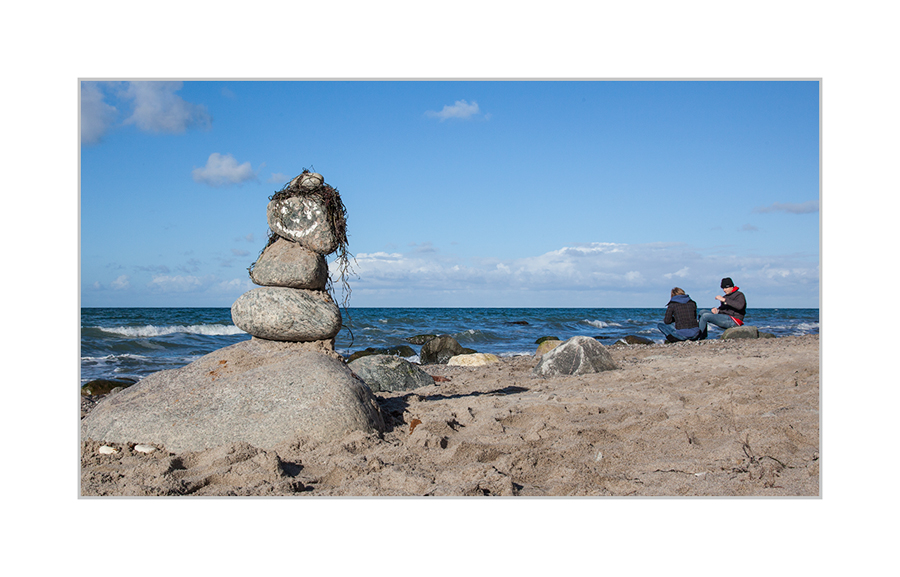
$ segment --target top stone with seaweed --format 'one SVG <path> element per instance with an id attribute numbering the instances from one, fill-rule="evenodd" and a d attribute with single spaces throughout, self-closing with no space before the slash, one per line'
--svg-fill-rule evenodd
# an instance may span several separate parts
<path id="1" fill-rule="evenodd" d="M 272 196 L 267 208 L 267 218 L 270 229 L 278 236 L 297 243 L 313 252 L 323 255 L 331 254 L 346 244 L 346 213 L 338 192 L 324 181 L 321 175 L 305 171 L 295 178 L 279 192 Z"/>

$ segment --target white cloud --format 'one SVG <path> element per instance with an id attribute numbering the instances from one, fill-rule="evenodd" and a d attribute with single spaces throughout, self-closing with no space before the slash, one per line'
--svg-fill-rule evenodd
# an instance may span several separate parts
<path id="1" fill-rule="evenodd" d="M 117 290 L 123 290 L 127 289 L 130 285 L 129 278 L 127 275 L 121 275 L 114 281 L 110 285 L 112 289 Z"/>
<path id="2" fill-rule="evenodd" d="M 148 286 L 151 290 L 163 292 L 191 292 L 199 290 L 203 288 L 209 284 L 209 279 L 205 280 L 192 275 L 182 276 L 159 275 L 153 277 Z"/>
<path id="3" fill-rule="evenodd" d="M 686 266 L 681 269 L 673 273 L 668 273 L 663 275 L 665 278 L 670 279 L 674 277 L 682 278 L 686 278 L 689 272 L 690 268 Z"/>
<path id="4" fill-rule="evenodd" d="M 230 154 L 223 155 L 218 153 L 212 153 L 209 157 L 206 165 L 202 168 L 194 168 L 192 172 L 193 179 L 197 182 L 208 184 L 212 186 L 220 186 L 232 184 L 237 184 L 257 178 L 249 162 L 241 164 Z"/>
<path id="5" fill-rule="evenodd" d="M 104 101 L 104 95 L 98 83 L 94 82 L 81 82 L 81 143 L 90 144 L 99 142 L 109 129 L 116 117 L 117 109 Z"/>
<path id="6" fill-rule="evenodd" d="M 270 183 L 285 184 L 292 180 L 293 177 L 283 173 L 272 173 L 270 178 L 266 181 Z"/>
<path id="7" fill-rule="evenodd" d="M 373 293 L 387 300 L 391 294 L 407 294 L 416 300 L 414 305 L 398 302 L 385 306 L 440 306 L 458 294 L 478 294 L 483 298 L 509 298 L 511 303 L 524 294 L 566 295 L 567 300 L 557 306 L 644 306 L 657 301 L 664 307 L 675 277 L 686 291 L 706 295 L 706 301 L 719 292 L 719 279 L 731 275 L 737 283 L 772 292 L 803 295 L 807 299 L 817 298 L 819 273 L 816 255 L 736 256 L 705 254 L 679 243 L 624 244 L 610 243 L 593 243 L 588 245 L 568 246 L 540 255 L 516 259 L 492 259 L 466 260 L 442 252 L 420 253 L 413 248 L 407 253 L 361 253 L 356 258 L 357 279 L 351 281 L 354 298 Z M 790 306 L 779 302 L 775 306 Z M 487 306 L 476 303 L 467 306 Z"/>
<path id="8" fill-rule="evenodd" d="M 123 94 L 124 97 L 133 100 L 133 112 L 124 124 L 134 124 L 143 130 L 152 132 L 181 133 L 191 127 L 209 127 L 211 120 L 205 106 L 187 102 L 175 93 L 182 88 L 183 82 L 145 81 L 129 83 Z"/>
<path id="9" fill-rule="evenodd" d="M 455 118 L 466 119 L 471 117 L 480 113 L 479 105 L 474 100 L 471 104 L 464 100 L 458 100 L 452 105 L 445 105 L 441 111 L 426 111 L 426 116 L 434 118 L 438 118 L 443 121 L 449 118 Z"/>
<path id="10" fill-rule="evenodd" d="M 759 213 L 784 212 L 794 214 L 814 213 L 819 211 L 819 200 L 812 200 L 802 203 L 782 203 L 776 202 L 769 206 L 757 208 L 752 212 Z"/>

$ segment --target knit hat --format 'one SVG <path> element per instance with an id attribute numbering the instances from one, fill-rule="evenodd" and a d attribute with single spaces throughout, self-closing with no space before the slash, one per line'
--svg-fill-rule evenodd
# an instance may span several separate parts
<path id="1" fill-rule="evenodd" d="M 729 277 L 725 277 L 727 278 L 723 278 L 720 285 L 722 289 L 727 288 L 734 287 L 734 283 L 733 283 L 731 278 Z"/>

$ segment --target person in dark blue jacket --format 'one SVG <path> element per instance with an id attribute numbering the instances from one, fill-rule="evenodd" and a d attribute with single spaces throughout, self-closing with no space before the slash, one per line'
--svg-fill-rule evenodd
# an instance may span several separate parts
<path id="1" fill-rule="evenodd" d="M 659 330 L 665 334 L 667 342 L 675 342 L 687 340 L 697 340 L 701 335 L 697 314 L 697 305 L 680 287 L 674 287 L 671 292 L 671 298 L 667 306 L 664 322 L 657 325 Z"/>

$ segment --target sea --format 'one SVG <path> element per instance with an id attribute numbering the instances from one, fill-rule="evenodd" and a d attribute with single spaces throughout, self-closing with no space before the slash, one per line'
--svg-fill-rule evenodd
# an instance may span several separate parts
<path id="1" fill-rule="evenodd" d="M 664 315 L 665 308 L 351 308 L 342 311 L 344 326 L 335 340 L 335 349 L 345 357 L 358 350 L 408 345 L 418 353 L 421 347 L 404 340 L 420 334 L 449 334 L 464 347 L 501 356 L 532 355 L 537 347 L 535 340 L 551 335 L 562 340 L 579 335 L 595 337 L 608 346 L 628 335 L 637 335 L 660 343 L 665 339 L 656 327 Z M 81 308 L 81 384 L 96 379 L 128 378 L 139 380 L 154 372 L 181 367 L 212 351 L 252 338 L 233 324 L 230 308 Z M 819 309 L 748 309 L 746 322 L 778 337 L 819 333 Z M 721 331 L 710 325 L 709 338 L 716 338 Z M 419 361 L 415 354 L 408 360 Z"/>

